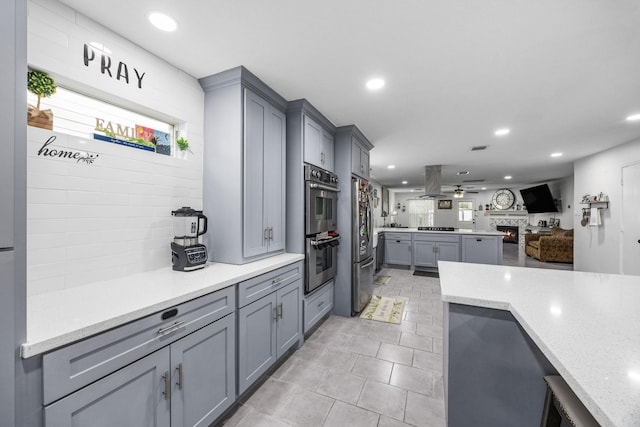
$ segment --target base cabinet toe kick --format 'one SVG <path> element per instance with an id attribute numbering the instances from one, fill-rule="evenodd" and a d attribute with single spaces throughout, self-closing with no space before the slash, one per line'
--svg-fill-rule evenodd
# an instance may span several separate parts
<path id="1" fill-rule="evenodd" d="M 33 358 L 29 363 L 35 367 L 32 374 L 33 383 L 41 386 L 42 394 L 30 404 L 34 426 L 90 426 L 141 425 L 166 427 L 208 426 L 221 418 L 245 391 L 294 346 L 302 342 L 302 304 L 304 265 L 299 261 L 102 333 Z"/>

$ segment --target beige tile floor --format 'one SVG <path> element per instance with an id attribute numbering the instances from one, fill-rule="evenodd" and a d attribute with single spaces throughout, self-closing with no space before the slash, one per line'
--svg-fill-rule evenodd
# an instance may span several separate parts
<path id="1" fill-rule="evenodd" d="M 434 278 L 413 276 L 410 270 L 384 269 L 378 274 L 392 276 L 388 284 L 375 286 L 375 295 L 396 296 L 406 299 L 402 324 L 396 325 L 369 320 L 331 316 L 307 340 L 302 348 L 295 352 L 249 397 L 245 399 L 235 413 L 224 423 L 225 427 L 264 426 L 377 426 L 381 427 L 412 426 L 445 426 L 442 371 L 442 309 L 439 280 Z"/>

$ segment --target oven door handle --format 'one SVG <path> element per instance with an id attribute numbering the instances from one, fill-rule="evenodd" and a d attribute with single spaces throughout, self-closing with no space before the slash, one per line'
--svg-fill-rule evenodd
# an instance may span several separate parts
<path id="1" fill-rule="evenodd" d="M 332 192 L 340 192 L 340 189 L 330 186 L 318 183 L 313 182 L 309 182 L 309 188 L 313 189 L 317 189 L 324 190 Z"/>
<path id="2" fill-rule="evenodd" d="M 373 265 L 374 261 L 373 258 L 371 261 L 361 266 L 360 265 L 360 269 L 364 269 L 369 267 L 369 266 Z"/>

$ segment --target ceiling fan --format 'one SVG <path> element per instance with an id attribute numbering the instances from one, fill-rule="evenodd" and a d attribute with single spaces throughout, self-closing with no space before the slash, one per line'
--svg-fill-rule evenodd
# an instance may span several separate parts
<path id="1" fill-rule="evenodd" d="M 454 198 L 463 198 L 466 193 L 471 194 L 477 194 L 480 192 L 476 191 L 472 191 L 473 187 L 469 187 L 468 189 L 464 189 L 462 185 L 455 185 L 456 188 L 452 190 L 446 191 L 443 192 L 452 192 Z"/>

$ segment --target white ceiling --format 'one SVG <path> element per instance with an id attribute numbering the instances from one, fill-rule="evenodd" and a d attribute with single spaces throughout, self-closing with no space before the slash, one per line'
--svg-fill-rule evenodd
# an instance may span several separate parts
<path id="1" fill-rule="evenodd" d="M 425 165 L 443 165 L 443 184 L 463 183 L 456 171 L 471 171 L 464 179 L 483 179 L 489 188 L 516 186 L 572 175 L 572 161 L 640 137 L 640 122 L 625 123 L 626 116 L 640 112 L 640 0 L 331 0 L 315 1 L 293 0 L 152 0 L 65 0 L 61 1 L 199 79 L 242 64 L 288 100 L 306 98 L 338 126 L 356 123 L 375 146 L 371 154 L 372 178 L 389 187 L 422 187 Z M 163 33 L 150 26 L 145 16 L 154 9 L 174 16 L 179 26 L 175 33 Z M 387 81 L 384 89 L 374 93 L 365 90 L 366 79 L 379 75 Z M 499 127 L 511 128 L 511 134 L 500 139 L 492 134 Z M 487 151 L 470 152 L 471 146 L 488 145 Z M 565 153 L 561 158 L 549 158 L 556 150 Z M 505 183 L 505 174 L 514 178 Z"/>

